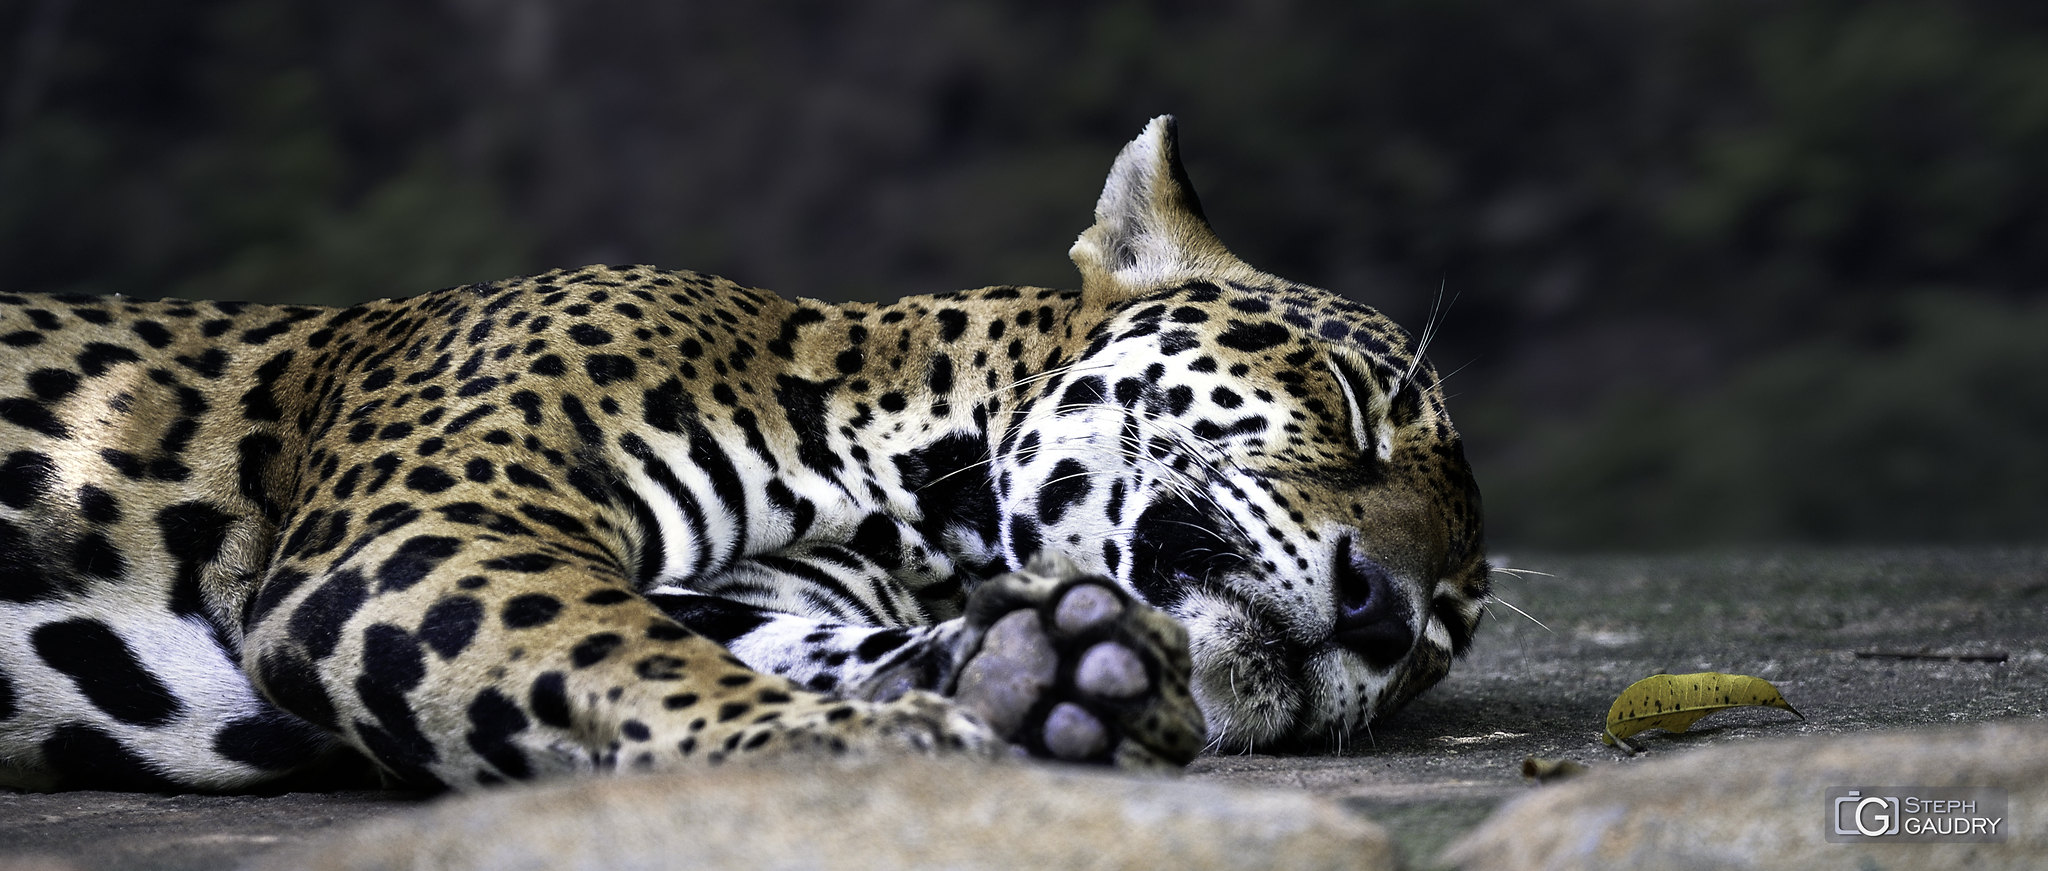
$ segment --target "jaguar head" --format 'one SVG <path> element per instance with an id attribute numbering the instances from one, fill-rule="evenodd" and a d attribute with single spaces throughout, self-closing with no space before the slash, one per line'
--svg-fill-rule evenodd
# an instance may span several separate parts
<path id="1" fill-rule="evenodd" d="M 996 459 L 1005 551 L 1057 550 L 1179 618 L 1189 629 L 1196 695 L 1217 750 L 1331 745 L 1440 680 L 1472 638 L 1488 588 L 1479 497 L 1434 372 L 1411 335 L 1371 308 L 1257 271 L 1234 256 L 1213 236 L 1180 164 L 1171 119 L 1161 117 L 1119 155 L 1096 209 L 1096 220 L 1070 252 L 1083 275 L 1086 349 L 1039 377 L 1013 414 Z"/>

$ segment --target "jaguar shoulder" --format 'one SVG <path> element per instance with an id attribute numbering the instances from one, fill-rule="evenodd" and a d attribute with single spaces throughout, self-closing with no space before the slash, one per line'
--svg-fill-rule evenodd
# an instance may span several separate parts
<path id="1" fill-rule="evenodd" d="M 243 790 L 353 751 L 404 781 L 462 787 L 565 773 L 698 765 L 744 753 L 1033 753 L 1132 766 L 1177 766 L 1208 747 L 1308 746 L 1352 732 L 1436 682 L 1471 638 L 1487 588 L 1477 493 L 1434 376 L 1411 337 L 1371 308 L 1251 269 L 1215 240 L 1180 167 L 1170 119 L 1157 119 L 1116 158 L 1091 226 L 1073 247 L 1081 290 L 993 287 L 874 305 L 793 301 L 707 275 L 626 266 L 563 271 L 339 308 L 0 294 L 0 786 Z"/>

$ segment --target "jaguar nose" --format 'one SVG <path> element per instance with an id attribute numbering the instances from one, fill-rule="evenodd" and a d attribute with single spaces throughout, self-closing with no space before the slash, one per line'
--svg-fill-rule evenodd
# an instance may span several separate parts
<path id="1" fill-rule="evenodd" d="M 1410 607 L 1385 567 L 1368 557 L 1354 551 L 1350 536 L 1339 540 L 1335 562 L 1335 596 L 1337 613 L 1331 639 L 1334 643 L 1359 655 L 1375 668 L 1386 668 L 1398 662 L 1413 646 L 1415 638 L 1410 623 Z"/>

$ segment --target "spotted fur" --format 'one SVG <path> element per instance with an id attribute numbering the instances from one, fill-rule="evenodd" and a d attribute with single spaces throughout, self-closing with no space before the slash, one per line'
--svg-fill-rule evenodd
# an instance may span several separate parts
<path id="1" fill-rule="evenodd" d="M 351 752 L 404 781 L 462 787 L 572 772 L 674 767 L 771 752 L 997 752 L 1010 743 L 1042 755 L 1134 765 L 1179 765 L 1201 748 L 1270 746 L 1344 735 L 1437 681 L 1471 637 L 1486 589 L 1477 495 L 1433 375 L 1410 336 L 1369 308 L 1250 269 L 1214 240 L 1180 168 L 1169 119 L 1158 119 L 1118 157 L 1090 227 L 1074 248 L 1082 290 L 994 287 L 875 305 L 792 301 L 708 275 L 622 266 L 564 271 L 340 308 L 0 295 L 0 786 L 245 789 Z"/>

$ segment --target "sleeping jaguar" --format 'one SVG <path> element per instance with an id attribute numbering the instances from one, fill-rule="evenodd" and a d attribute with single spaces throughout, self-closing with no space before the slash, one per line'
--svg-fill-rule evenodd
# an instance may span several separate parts
<path id="1" fill-rule="evenodd" d="M 1251 269 L 1214 238 L 1179 162 L 1171 119 L 1158 118 L 1120 154 L 1074 257 L 1082 290 L 993 287 L 871 305 L 791 301 L 715 277 L 640 267 L 585 268 L 337 308 L 0 294 L 0 787 L 247 790 L 360 755 L 397 782 L 460 788 L 576 772 L 679 768 L 771 754 L 966 753 L 1173 768 L 1207 749 L 1316 746 L 1360 728 L 1439 680 L 1473 634 L 1487 589 L 1477 493 L 1434 375 L 1412 337 L 1370 308 Z"/>

